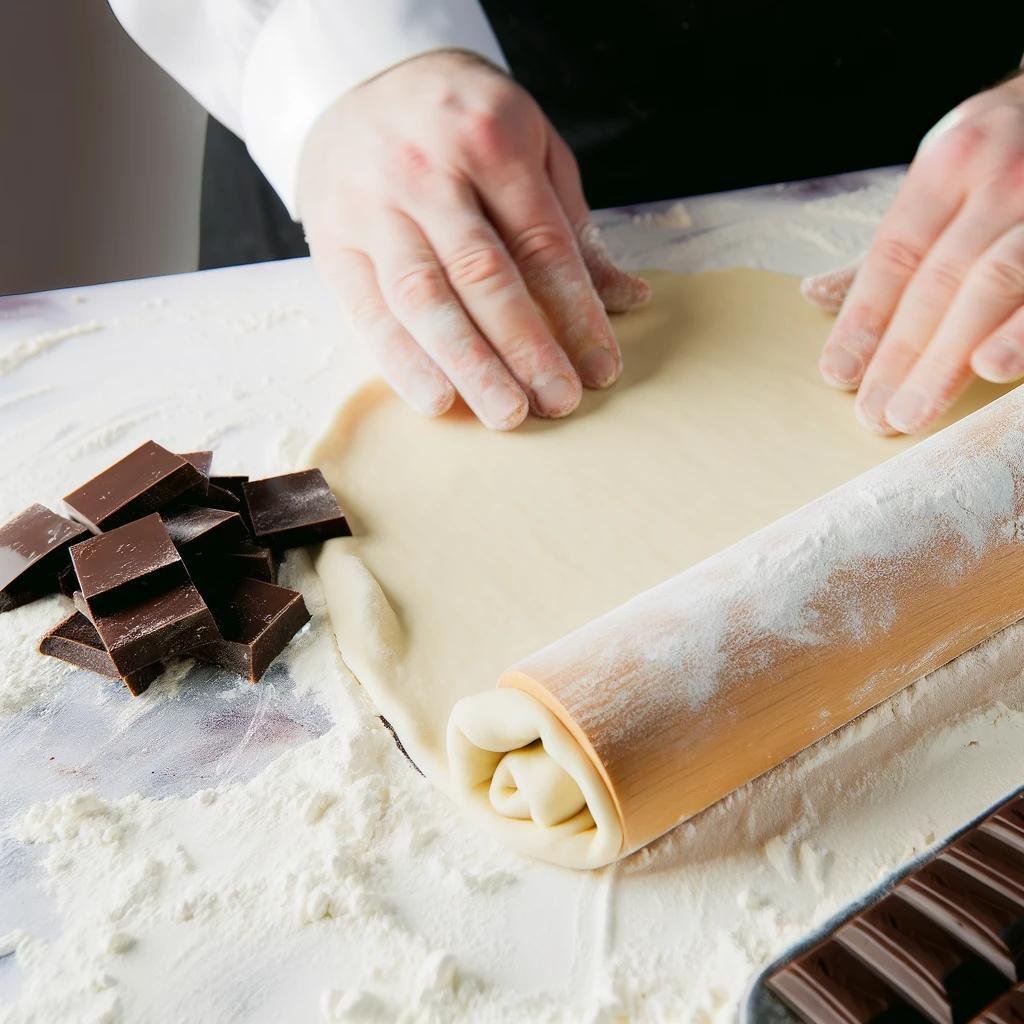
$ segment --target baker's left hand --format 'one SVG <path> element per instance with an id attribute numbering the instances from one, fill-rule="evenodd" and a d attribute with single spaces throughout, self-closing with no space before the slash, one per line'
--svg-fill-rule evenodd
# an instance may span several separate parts
<path id="1" fill-rule="evenodd" d="M 842 307 L 821 355 L 820 369 L 827 382 L 841 388 L 858 390 L 854 413 L 865 427 L 881 434 L 912 433 L 927 427 L 953 403 L 975 374 L 991 382 L 1008 382 L 1024 377 L 1024 75 L 961 103 L 950 116 L 952 123 L 926 137 L 860 268 L 807 279 L 803 294 L 821 306 Z"/>

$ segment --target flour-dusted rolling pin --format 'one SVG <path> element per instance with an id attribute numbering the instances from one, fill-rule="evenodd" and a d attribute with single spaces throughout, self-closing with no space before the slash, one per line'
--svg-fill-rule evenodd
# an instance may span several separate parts
<path id="1" fill-rule="evenodd" d="M 508 842 L 527 853 L 574 867 L 596 867 L 629 853 L 1024 616 L 1024 389 L 1018 388 L 989 406 L 524 659 L 502 675 L 498 690 L 464 699 L 452 709 L 447 750 L 455 787 Z"/>

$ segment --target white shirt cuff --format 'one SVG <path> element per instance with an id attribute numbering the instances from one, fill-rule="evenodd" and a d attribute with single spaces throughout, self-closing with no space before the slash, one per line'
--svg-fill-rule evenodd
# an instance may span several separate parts
<path id="1" fill-rule="evenodd" d="M 293 216 L 297 220 L 297 171 L 303 144 L 316 119 L 339 97 L 354 86 L 418 54 L 440 49 L 462 49 L 474 52 L 502 67 L 506 66 L 500 46 L 477 0 L 448 0 L 444 3 L 410 0 L 282 0 L 262 28 L 248 59 L 242 87 L 242 129 L 249 151 Z"/>

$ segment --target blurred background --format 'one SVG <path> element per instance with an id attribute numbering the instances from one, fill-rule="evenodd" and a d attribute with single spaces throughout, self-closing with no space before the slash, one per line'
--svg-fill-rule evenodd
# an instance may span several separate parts
<path id="1" fill-rule="evenodd" d="M 206 116 L 201 107 L 134 44 L 102 0 L 1 0 L 0 13 L 0 295 L 194 270 L 198 260 L 199 197 Z"/>

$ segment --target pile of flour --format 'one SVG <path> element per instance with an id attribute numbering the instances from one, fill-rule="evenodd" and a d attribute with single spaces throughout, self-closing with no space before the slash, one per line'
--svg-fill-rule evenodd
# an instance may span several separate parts
<path id="1" fill-rule="evenodd" d="M 693 1022 L 732 1022 L 745 988 L 760 966 L 896 868 L 1021 783 L 1020 751 L 1024 746 L 1024 627 L 1014 626 L 767 776 L 745 787 L 626 861 L 595 873 L 574 873 L 517 858 L 466 822 L 405 761 L 336 653 L 317 580 L 304 555 L 293 555 L 284 582 L 303 590 L 314 619 L 287 649 L 285 669 L 260 683 L 258 709 L 236 749 L 270 748 L 291 723 L 272 711 L 289 699 L 292 678 L 303 706 L 323 708 L 323 734 L 287 744 L 257 771 L 198 789 L 203 764 L 173 761 L 176 745 L 193 752 L 196 736 L 177 733 L 190 695 L 204 686 L 225 709 L 253 694 L 245 684 L 179 665 L 139 700 L 34 653 L 35 640 L 65 609 L 58 598 L 0 616 L 0 727 L 6 742 L 32 729 L 45 745 L 73 726 L 46 699 L 62 686 L 103 694 L 91 716 L 119 707 L 119 729 L 88 759 L 61 769 L 59 789 L 19 806 L 0 838 L 0 1023 L 5 1024 L 264 1021 L 387 1022 Z M 0 453 L 6 488 L 1 518 L 40 496 L 55 497 L 83 477 L 149 436 L 193 448 L 215 445 L 224 470 L 261 461 L 267 473 L 287 468 L 339 399 L 336 381 L 360 382 L 348 353 L 335 342 L 336 314 L 307 267 L 298 263 L 210 275 L 205 305 L 168 281 L 117 286 L 140 300 L 130 309 L 79 309 L 105 326 L 51 345 L 18 348 L 0 413 L 18 417 L 19 445 Z M 693 270 L 739 262 L 797 272 L 845 262 L 863 247 L 893 182 L 848 197 L 800 199 L 729 224 L 729 197 L 677 204 L 635 221 L 619 216 L 609 230 L 611 247 L 635 264 Z M 59 407 L 43 408 L 54 381 L 76 379 L 72 358 L 87 345 L 127 364 L 144 343 L 176 351 L 150 392 L 135 390 L 132 404 L 100 374 L 85 406 L 63 391 Z M 174 768 L 176 784 L 147 793 L 116 787 L 98 767 L 129 750 L 137 773 Z M 199 357 L 210 367 L 208 389 L 186 366 Z M 24 885 L 38 875 L 45 891 L 28 897 Z M 219 737 L 223 722 L 213 716 L 206 739 Z M 242 372 L 257 353 L 266 369 Z"/>

